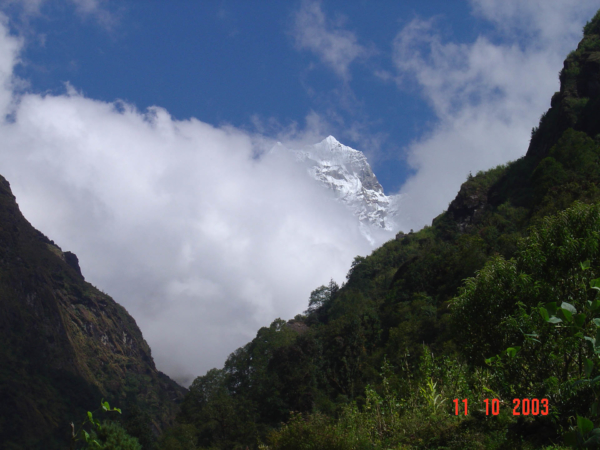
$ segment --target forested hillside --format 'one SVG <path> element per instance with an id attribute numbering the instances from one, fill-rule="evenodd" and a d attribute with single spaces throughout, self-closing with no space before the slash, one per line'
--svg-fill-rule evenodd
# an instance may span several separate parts
<path id="1" fill-rule="evenodd" d="M 598 438 L 600 378 L 600 205 L 600 13 L 584 27 L 584 36 L 577 49 L 568 55 L 560 75 L 560 88 L 533 134 L 525 157 L 468 178 L 447 210 L 418 232 L 402 233 L 367 257 L 356 257 L 342 286 L 333 283 L 314 289 L 305 313 L 289 321 L 279 320 L 259 330 L 255 339 L 232 354 L 222 369 L 214 369 L 194 381 L 183 403 L 177 426 L 167 433 L 168 448 L 267 448 L 271 449 L 506 448 L 561 448 L 566 445 L 595 447 Z M 463 414 L 467 399 L 468 415 Z"/>
<path id="2" fill-rule="evenodd" d="M 122 407 L 124 422 L 132 434 L 152 444 L 155 435 L 172 423 L 185 390 L 156 369 L 148 346 L 134 320 L 121 305 L 83 279 L 76 255 L 61 250 L 54 242 L 32 227 L 22 215 L 7 181 L 0 177 L 0 449 L 66 449 L 71 441 L 71 422 L 80 423 L 88 411 L 96 410 L 103 398 Z"/>

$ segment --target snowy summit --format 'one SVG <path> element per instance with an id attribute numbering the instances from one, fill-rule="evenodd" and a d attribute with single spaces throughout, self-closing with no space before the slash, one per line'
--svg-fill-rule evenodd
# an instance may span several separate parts
<path id="1" fill-rule="evenodd" d="M 286 149 L 294 154 L 297 161 L 306 164 L 308 174 L 324 186 L 334 191 L 338 199 L 352 211 L 363 225 L 372 225 L 385 230 L 392 231 L 395 225 L 393 219 L 396 214 L 399 195 L 391 196 L 386 196 L 381 185 L 376 177 L 362 152 L 342 144 L 332 136 L 329 136 L 320 142 L 297 150 Z M 278 144 L 276 148 L 285 149 L 284 145 Z"/>

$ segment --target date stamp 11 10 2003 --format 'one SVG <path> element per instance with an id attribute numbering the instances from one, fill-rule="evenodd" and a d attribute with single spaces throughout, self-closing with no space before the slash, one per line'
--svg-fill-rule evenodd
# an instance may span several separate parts
<path id="1" fill-rule="evenodd" d="M 548 399 L 526 398 L 521 399 L 517 398 L 512 400 L 513 408 L 513 416 L 526 416 L 530 415 L 534 416 L 541 415 L 548 415 L 549 411 L 549 406 Z M 500 412 L 500 401 L 497 399 L 484 399 L 486 415 L 498 415 Z M 468 415 L 468 399 L 455 399 L 453 400 L 455 407 L 455 415 Z"/>

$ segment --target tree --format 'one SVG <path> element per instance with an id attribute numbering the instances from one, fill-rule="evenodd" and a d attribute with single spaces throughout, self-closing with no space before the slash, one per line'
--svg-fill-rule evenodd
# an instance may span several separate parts
<path id="1" fill-rule="evenodd" d="M 586 411 L 596 399 L 591 386 L 581 386 L 576 390 L 572 389 L 573 380 L 593 378 L 599 374 L 600 357 L 600 303 L 596 290 L 600 290 L 600 205 L 588 205 L 577 203 L 573 207 L 545 219 L 530 231 L 530 236 L 522 241 L 515 258 L 510 260 L 499 257 L 492 258 L 475 278 L 468 279 L 462 292 L 453 302 L 454 335 L 463 355 L 474 366 L 490 366 L 495 378 L 495 389 L 508 398 L 540 398 L 552 396 L 553 407 L 565 418 Z"/>
<path id="2" fill-rule="evenodd" d="M 129 435 L 121 425 L 115 422 L 109 421 L 100 422 L 93 414 L 98 411 L 92 412 L 88 411 L 85 419 L 77 430 L 71 422 L 72 432 L 71 449 L 75 449 L 77 442 L 84 441 L 84 445 L 82 448 L 89 449 L 120 450 L 143 450 L 137 439 Z M 101 410 L 106 413 L 111 412 L 122 413 L 119 408 L 111 408 L 108 402 L 101 401 Z"/>
<path id="3" fill-rule="evenodd" d="M 315 312 L 325 306 L 327 306 L 339 290 L 339 287 L 335 281 L 332 278 L 327 286 L 323 285 L 312 291 L 310 295 L 309 302 L 309 306 L 305 313 L 307 314 L 311 314 Z"/>
<path id="4" fill-rule="evenodd" d="M 184 423 L 190 423 L 195 425 L 198 432 L 198 437 L 201 445 L 209 446 L 219 442 L 224 442 L 229 440 L 236 425 L 234 402 L 225 385 L 226 375 L 225 370 L 211 369 L 203 376 L 198 377 L 194 380 L 184 401 L 181 408 L 180 421 Z"/>
<path id="5" fill-rule="evenodd" d="M 100 429 L 96 431 L 97 440 L 101 443 L 97 446 L 92 446 L 89 448 L 95 448 L 103 450 L 143 450 L 137 439 L 129 435 L 121 425 L 115 422 L 111 422 L 105 421 Z"/>

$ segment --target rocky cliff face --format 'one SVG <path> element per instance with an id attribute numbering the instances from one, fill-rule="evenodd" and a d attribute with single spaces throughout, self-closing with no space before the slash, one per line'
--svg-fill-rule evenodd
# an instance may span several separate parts
<path id="1" fill-rule="evenodd" d="M 289 151 L 293 153 L 297 161 L 306 166 L 308 174 L 325 187 L 334 191 L 339 200 L 352 210 L 361 223 L 372 225 L 387 230 L 392 230 L 395 226 L 393 218 L 396 213 L 396 205 L 400 196 L 386 196 L 381 185 L 374 174 L 363 153 L 340 143 L 332 135 L 319 143 L 296 150 L 288 150 L 280 144 L 276 145 L 275 151 Z"/>
<path id="2" fill-rule="evenodd" d="M 185 390 L 156 369 L 148 346 L 134 320 L 121 305 L 83 279 L 75 254 L 61 250 L 57 245 L 31 226 L 20 212 L 8 182 L 0 176 L 0 398 L 3 406 L 0 410 L 0 442 L 14 444 L 16 448 L 59 448 L 68 436 L 70 420 L 81 421 L 85 410 L 96 410 L 102 397 L 125 409 L 134 405 L 151 416 L 155 430 L 159 430 L 173 420 Z"/>
<path id="3" fill-rule="evenodd" d="M 488 205 L 487 190 L 488 186 L 481 187 L 467 182 L 462 185 L 460 190 L 456 197 L 450 204 L 448 208 L 448 214 L 456 222 L 457 226 L 460 231 L 467 231 L 470 225 L 475 222 L 483 213 Z"/>
<path id="4" fill-rule="evenodd" d="M 487 214 L 506 202 L 513 206 L 526 208 L 534 213 L 544 207 L 542 191 L 551 190 L 554 197 L 563 199 L 564 208 L 574 200 L 590 201 L 594 197 L 596 188 L 590 183 L 593 179 L 586 180 L 581 176 L 584 171 L 580 168 L 577 176 L 572 171 L 577 163 L 572 157 L 566 157 L 571 151 L 556 149 L 561 139 L 567 148 L 578 145 L 575 141 L 586 135 L 596 143 L 600 143 L 600 12 L 584 27 L 584 35 L 577 48 L 567 56 L 560 74 L 560 90 L 553 95 L 550 108 L 542 115 L 538 126 L 532 130 L 532 136 L 526 155 L 504 170 L 491 170 L 485 175 L 473 177 L 463 184 L 457 196 L 450 204 L 445 217 L 451 220 L 460 232 L 468 232 Z M 568 135 L 573 141 L 566 145 Z"/>
<path id="5" fill-rule="evenodd" d="M 600 132 L 600 21 L 597 16 L 584 27 L 584 35 L 576 50 L 570 53 L 564 62 L 563 68 L 559 75 L 561 85 L 560 90 L 553 95 L 551 102 L 551 107 L 542 117 L 538 128 L 533 130 L 532 137 L 527 156 L 541 159 L 549 154 L 549 150 L 556 142 L 563 132 L 569 128 L 585 132 L 590 136 L 596 137 Z"/>

